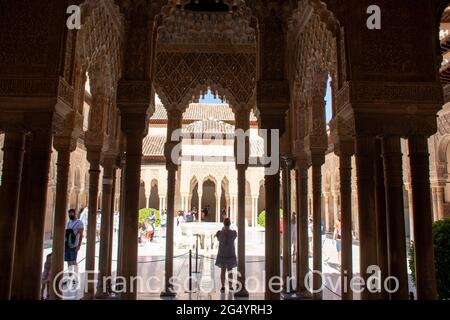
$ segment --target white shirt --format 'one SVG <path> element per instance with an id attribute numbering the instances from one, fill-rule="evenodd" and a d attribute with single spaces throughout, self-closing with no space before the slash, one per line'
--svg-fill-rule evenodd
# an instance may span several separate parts
<path id="1" fill-rule="evenodd" d="M 74 219 L 76 220 L 69 220 L 67 224 L 67 229 L 72 229 L 74 233 L 76 236 L 75 246 L 78 246 L 80 241 L 80 233 L 83 229 L 84 231 L 84 225 L 82 221 L 78 219 Z"/>

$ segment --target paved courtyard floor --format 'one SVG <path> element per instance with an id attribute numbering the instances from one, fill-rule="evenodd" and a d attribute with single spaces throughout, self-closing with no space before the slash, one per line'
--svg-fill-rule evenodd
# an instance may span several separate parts
<path id="1" fill-rule="evenodd" d="M 199 257 L 196 265 L 195 258 L 195 250 L 186 246 L 176 246 L 174 252 L 174 275 L 177 279 L 173 282 L 177 292 L 177 296 L 169 299 L 190 300 L 230 300 L 235 298 L 228 290 L 224 293 L 220 294 L 220 269 L 215 266 L 215 255 L 218 249 L 214 248 L 207 250 L 199 250 Z M 138 256 L 138 275 L 139 279 L 137 287 L 138 299 L 143 300 L 150 300 L 161 299 L 160 294 L 163 290 L 165 265 L 165 239 L 163 230 L 158 230 L 154 241 L 139 245 Z M 260 228 L 248 228 L 246 235 L 246 265 L 247 287 L 251 300 L 259 300 L 264 298 L 264 230 Z M 323 237 L 323 262 L 322 266 L 324 283 L 323 299 L 330 300 L 340 300 L 340 268 L 336 248 L 330 235 Z M 70 291 L 65 294 L 66 299 L 81 299 L 83 295 L 84 281 L 81 276 L 81 283 L 77 291 Z M 353 268 L 354 274 L 359 274 L 359 246 L 354 242 L 353 249 Z M 78 255 L 79 267 L 79 273 L 83 274 L 85 270 L 85 245 L 84 243 Z M 112 272 L 115 277 L 117 268 L 117 236 L 115 232 L 114 239 Z M 189 293 L 189 249 L 192 249 L 192 268 L 194 272 L 192 279 L 192 292 Z M 97 241 L 96 254 L 96 270 L 98 270 L 98 258 L 99 246 Z M 44 250 L 44 256 L 52 251 L 50 247 Z M 292 269 L 295 275 L 296 265 L 292 262 Z M 354 299 L 359 299 L 359 294 L 354 294 Z M 309 262 L 312 269 L 312 257 Z M 282 269 L 282 261 L 280 257 L 280 264 Z M 295 285 L 295 276 L 292 281 Z"/>

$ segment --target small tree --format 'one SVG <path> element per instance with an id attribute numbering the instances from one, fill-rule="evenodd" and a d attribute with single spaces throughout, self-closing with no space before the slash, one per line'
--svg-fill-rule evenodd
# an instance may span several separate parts
<path id="1" fill-rule="evenodd" d="M 432 228 L 434 249 L 435 261 L 436 278 L 438 294 L 440 299 L 450 299 L 450 224 L 450 219 L 445 219 L 434 223 Z M 416 285 L 415 260 L 415 251 L 414 242 L 411 242 L 409 249 L 409 267 L 411 271 L 414 285 Z"/>
<path id="2" fill-rule="evenodd" d="M 159 210 L 151 208 L 146 208 L 139 210 L 139 224 L 141 225 L 143 224 L 150 219 L 150 215 L 152 211 L 155 212 L 156 217 L 155 226 L 156 227 L 160 226 L 160 214 Z"/>
<path id="3" fill-rule="evenodd" d="M 258 225 L 262 227 L 265 227 L 265 221 L 266 213 L 264 209 L 263 212 L 262 210 L 258 217 Z M 280 218 L 284 217 L 283 216 L 283 211 L 284 210 L 280 209 Z"/>

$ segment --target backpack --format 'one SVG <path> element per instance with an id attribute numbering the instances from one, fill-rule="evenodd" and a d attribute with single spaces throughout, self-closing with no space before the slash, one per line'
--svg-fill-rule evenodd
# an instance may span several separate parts
<path id="1" fill-rule="evenodd" d="M 65 232 L 65 246 L 69 248 L 76 248 L 77 246 L 76 242 L 77 240 L 77 236 L 74 231 L 73 229 L 66 229 Z M 73 228 L 75 225 L 71 227 Z"/>

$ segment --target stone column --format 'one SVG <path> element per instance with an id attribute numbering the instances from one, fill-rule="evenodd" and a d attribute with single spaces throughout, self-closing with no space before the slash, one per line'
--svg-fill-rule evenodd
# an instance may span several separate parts
<path id="1" fill-rule="evenodd" d="M 159 196 L 159 210 L 161 213 L 164 209 L 163 202 L 163 197 L 161 196 Z"/>
<path id="2" fill-rule="evenodd" d="M 439 220 L 438 207 L 437 192 L 437 188 L 435 187 L 432 188 L 433 207 L 433 219 L 434 221 L 438 221 Z"/>
<path id="3" fill-rule="evenodd" d="M 386 193 L 384 177 L 384 168 L 382 154 L 381 139 L 376 139 L 375 142 L 374 175 L 375 181 L 375 200 L 376 216 L 377 238 L 377 252 L 378 266 L 380 266 L 382 282 L 384 285 L 384 279 L 389 275 L 388 264 L 387 232 L 386 211 L 386 202 L 385 193 Z M 385 290 L 383 284 L 380 296 L 381 299 L 385 300 L 389 298 L 389 293 Z"/>
<path id="4" fill-rule="evenodd" d="M 280 184 L 279 149 L 279 142 L 276 138 L 280 132 L 278 128 L 282 128 L 283 126 L 280 120 L 285 118 L 278 118 L 279 122 L 275 121 L 274 117 L 265 116 L 261 115 L 261 127 L 267 129 L 265 156 L 271 155 L 272 159 L 271 168 L 265 168 L 265 198 L 266 210 L 265 233 L 265 259 L 266 281 L 265 300 L 276 300 L 280 299 L 279 289 L 281 288 L 282 283 L 279 283 L 276 277 L 280 277 Z M 278 159 L 278 162 L 273 163 L 274 159 Z"/>
<path id="5" fill-rule="evenodd" d="M 333 205 L 333 221 L 334 221 L 333 225 L 338 220 L 339 216 L 339 200 L 340 190 L 336 190 L 332 193 Z M 350 160 L 350 164 L 351 166 L 351 162 Z M 350 174 L 350 178 L 351 180 L 351 176 Z"/>
<path id="6" fill-rule="evenodd" d="M 178 109 L 173 108 L 167 112 L 169 121 L 167 129 L 167 141 L 165 147 L 165 152 L 166 168 L 168 173 L 167 188 L 167 217 L 166 240 L 166 252 L 165 275 L 164 290 L 161 294 L 161 296 L 175 296 L 177 293 L 173 291 L 173 287 L 171 281 L 173 274 L 174 240 L 175 198 L 176 175 L 180 159 L 172 159 L 172 152 L 179 141 L 172 141 L 171 137 L 173 132 L 181 127 L 182 114 Z"/>
<path id="7" fill-rule="evenodd" d="M 353 293 L 351 287 L 351 280 L 353 276 L 353 267 L 352 260 L 353 262 L 352 247 L 353 240 L 352 233 L 352 208 L 351 175 L 352 168 L 351 165 L 351 155 L 348 153 L 341 152 L 339 156 L 339 174 L 340 186 L 339 186 L 341 202 L 341 210 L 340 214 L 341 224 L 341 243 L 342 247 L 341 256 L 341 296 L 343 300 L 351 300 L 353 297 Z M 335 209 L 339 209 L 337 205 Z M 339 217 L 337 214 L 337 220 Z"/>
<path id="8" fill-rule="evenodd" d="M 53 113 L 32 113 L 27 116 L 26 123 L 30 126 L 31 136 L 30 163 L 32 171 L 28 180 L 30 187 L 28 194 L 23 198 L 29 205 L 26 210 L 19 213 L 17 224 L 17 230 L 20 230 L 20 237 L 16 237 L 14 268 L 14 278 L 18 279 L 14 285 L 14 294 L 17 299 L 22 300 L 36 300 L 40 299 L 41 278 L 43 255 L 43 247 L 45 227 L 45 214 L 47 209 L 48 181 L 51 156 L 52 128 Z"/>
<path id="9" fill-rule="evenodd" d="M 238 255 L 238 269 L 237 267 L 238 275 L 237 280 L 241 285 L 241 290 L 235 293 L 235 297 L 248 297 L 248 293 L 245 286 L 246 277 L 245 252 L 245 234 L 246 230 L 245 219 L 245 198 L 246 176 L 246 172 L 247 166 L 245 165 L 237 164 L 238 180 L 237 212 L 235 212 L 237 219 L 237 225 L 238 237 L 237 241 Z"/>
<path id="10" fill-rule="evenodd" d="M 408 194 L 408 202 L 409 222 L 409 229 L 410 241 L 414 241 L 414 228 L 413 223 L 414 225 L 413 210 L 413 195 L 412 190 L 411 183 L 405 183 L 405 188 Z"/>
<path id="11" fill-rule="evenodd" d="M 297 187 L 297 194 L 298 198 L 297 205 L 298 205 L 297 212 L 298 212 L 297 217 L 297 259 L 297 295 L 300 297 L 311 297 L 305 286 L 304 281 L 309 269 L 309 248 L 308 225 L 308 171 L 306 163 L 300 159 L 296 161 Z"/>
<path id="12" fill-rule="evenodd" d="M 358 212 L 358 219 L 360 247 L 360 273 L 367 284 L 368 275 L 366 271 L 369 266 L 376 265 L 378 261 L 377 252 L 377 243 L 376 216 L 374 196 L 374 167 L 373 163 L 374 157 L 374 150 L 375 138 L 371 135 L 356 135 L 355 140 L 355 153 L 357 180 Z M 365 300 L 372 299 L 376 299 L 377 295 L 366 290 L 361 293 L 361 299 Z"/>
<path id="13" fill-rule="evenodd" d="M 2 179 L 2 183 L 0 195 L 0 205 L 2 212 L 2 219 L 0 219 L 0 241 L 2 244 L 0 247 L 0 300 L 6 300 L 10 299 L 13 274 L 16 229 L 19 203 L 19 198 L 24 151 L 25 135 L 25 131 L 19 127 L 5 127 L 5 132 Z"/>
<path id="14" fill-rule="evenodd" d="M 113 191 L 113 168 L 115 161 L 115 156 L 104 156 L 102 163 L 103 167 L 103 178 L 102 182 L 103 186 L 102 195 L 102 204 L 101 227 L 99 255 L 99 272 L 97 281 L 98 281 L 96 297 L 99 298 L 103 298 L 108 296 L 108 288 L 103 285 L 108 284 L 103 279 L 108 276 L 108 269 L 111 261 L 110 248 L 112 240 L 111 235 L 111 228 L 113 221 L 111 220 L 112 214 L 112 209 L 111 207 Z"/>
<path id="15" fill-rule="evenodd" d="M 416 280 L 417 296 L 419 300 L 429 300 L 437 298 L 436 279 L 434 263 L 434 255 L 432 233 L 432 219 L 430 195 L 429 170 L 429 157 L 427 140 L 425 136 L 413 136 L 408 139 L 411 174 L 411 183 L 413 204 L 414 235 L 415 241 L 415 258 Z"/>
<path id="16" fill-rule="evenodd" d="M 146 199 L 146 208 L 149 209 L 150 207 L 150 195 L 148 194 L 145 195 Z"/>
<path id="17" fill-rule="evenodd" d="M 124 179 L 123 209 L 122 232 L 122 238 L 121 272 L 126 281 L 125 291 L 121 295 L 122 300 L 135 300 L 137 296 L 137 282 L 135 278 L 137 274 L 138 246 L 138 238 L 137 234 L 138 230 L 139 206 L 139 194 L 141 177 L 142 141 L 147 128 L 146 115 L 145 110 L 134 113 L 123 112 L 129 108 L 124 105 L 121 109 L 122 115 L 121 119 L 122 129 L 126 139 L 125 165 L 123 173 Z"/>
<path id="18" fill-rule="evenodd" d="M 220 223 L 221 213 L 221 193 L 222 191 L 220 187 L 216 188 L 216 222 Z"/>
<path id="19" fill-rule="evenodd" d="M 86 285 L 87 287 L 85 291 L 84 299 L 93 299 L 95 290 L 94 283 L 94 277 L 93 273 L 95 270 L 96 242 L 96 234 L 97 216 L 98 202 L 99 182 L 100 168 L 101 146 L 87 146 L 87 159 L 90 164 L 89 173 L 89 188 L 88 211 L 87 241 L 86 248 L 86 272 L 90 272 L 86 278 Z"/>
<path id="20" fill-rule="evenodd" d="M 331 193 L 329 192 L 323 192 L 324 204 L 325 225 L 324 227 L 327 233 L 328 232 L 332 232 L 333 230 L 333 219 L 329 216 L 331 215 L 329 202 L 330 202 Z"/>
<path id="21" fill-rule="evenodd" d="M 252 199 L 252 225 L 253 227 L 257 227 L 258 225 L 258 196 L 253 196 Z"/>
<path id="22" fill-rule="evenodd" d="M 116 200 L 115 197 L 116 191 L 117 169 L 116 165 L 114 165 L 112 171 L 112 185 L 111 198 L 110 221 L 110 239 L 108 249 L 107 273 L 107 277 L 111 277 L 112 273 L 112 259 L 113 255 L 114 237 L 114 226 L 115 208 L 115 204 Z M 107 281 L 107 286 L 108 292 L 111 292 L 112 288 L 111 280 Z"/>
<path id="23" fill-rule="evenodd" d="M 249 153 L 250 149 L 250 143 L 249 138 L 246 134 L 250 125 L 249 120 L 250 110 L 243 108 L 236 112 L 236 129 L 242 131 L 243 135 L 237 135 L 235 139 L 234 152 L 236 165 L 238 190 L 237 206 L 238 248 L 238 275 L 237 279 L 241 286 L 241 290 L 235 293 L 235 297 L 248 297 L 249 295 L 245 286 L 246 278 L 246 266 L 245 262 L 246 256 L 245 246 L 246 232 L 246 216 L 245 212 L 246 194 L 246 173 L 248 166 Z"/>
<path id="24" fill-rule="evenodd" d="M 324 162 L 324 156 L 314 156 L 312 159 L 312 174 L 313 208 L 313 271 L 315 271 L 313 278 L 313 289 L 318 290 L 322 285 L 322 277 L 316 272 L 322 272 L 322 233 L 321 229 L 322 225 L 321 205 L 322 187 L 321 180 L 322 182 L 321 168 Z M 323 293 L 322 291 L 313 294 L 313 299 L 322 299 Z"/>
<path id="25" fill-rule="evenodd" d="M 284 205 L 283 208 L 284 213 L 283 216 L 283 284 L 283 289 L 284 293 L 290 293 L 292 289 L 292 285 L 290 279 L 292 273 L 291 268 L 291 200 L 291 177 L 290 173 L 292 165 L 292 160 L 289 155 L 282 158 L 283 164 L 283 168 L 282 177 Z"/>
<path id="26" fill-rule="evenodd" d="M 198 191 L 198 205 L 199 207 L 197 208 L 198 212 L 198 221 L 199 223 L 202 222 L 202 218 L 201 214 L 202 208 L 202 192 L 200 192 Z M 201 189 L 197 189 L 199 190 Z"/>
<path id="27" fill-rule="evenodd" d="M 55 283 L 54 280 L 59 281 L 56 276 L 61 273 L 64 269 L 65 232 L 67 212 L 68 184 L 68 180 L 70 164 L 70 155 L 73 150 L 74 143 L 57 143 L 57 138 L 55 138 L 54 146 L 58 153 L 56 183 L 56 194 L 54 212 L 52 246 L 51 283 Z M 61 295 L 61 292 L 54 292 L 54 288 L 60 287 L 58 285 L 50 287 L 50 299 L 60 299 Z"/>
<path id="28" fill-rule="evenodd" d="M 408 283 L 406 259 L 405 230 L 404 214 L 403 191 L 402 162 L 402 154 L 400 141 L 400 137 L 396 136 L 390 136 L 382 138 L 382 147 L 386 196 L 386 208 L 388 244 L 388 263 L 389 275 L 397 278 L 399 282 L 399 290 L 390 294 L 391 299 L 395 300 L 400 299 L 404 300 L 408 299 Z"/>
<path id="29" fill-rule="evenodd" d="M 437 199 L 438 219 L 439 220 L 443 220 L 444 218 L 444 209 L 445 195 L 444 191 L 445 183 L 441 183 L 441 181 L 436 188 Z"/>

